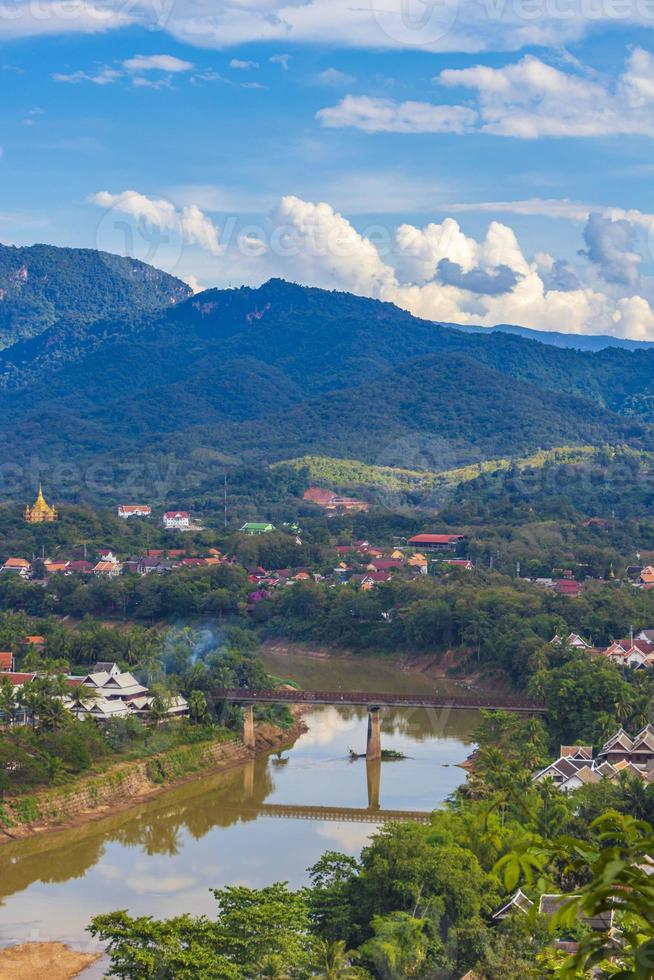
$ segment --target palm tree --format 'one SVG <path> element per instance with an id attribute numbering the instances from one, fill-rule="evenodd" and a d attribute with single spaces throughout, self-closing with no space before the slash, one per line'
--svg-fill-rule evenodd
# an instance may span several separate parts
<path id="1" fill-rule="evenodd" d="M 152 699 L 149 710 L 149 718 L 154 721 L 157 727 L 158 727 L 163 719 L 168 716 L 169 700 L 170 699 L 160 693 L 156 693 Z"/>
<path id="2" fill-rule="evenodd" d="M 631 708 L 631 724 L 634 729 L 639 730 L 643 728 L 649 723 L 652 705 L 652 700 L 650 694 L 639 694 L 632 703 Z"/>
<path id="3" fill-rule="evenodd" d="M 208 712 L 208 707 L 205 694 L 201 691 L 197 690 L 193 690 L 190 695 L 189 700 L 189 714 L 192 721 L 199 723 L 206 719 Z"/>
<path id="4" fill-rule="evenodd" d="M 625 694 L 626 695 L 621 695 L 614 705 L 615 714 L 618 721 L 623 726 L 627 723 L 630 718 L 632 711 L 632 704 L 631 697 Z"/>
<path id="5" fill-rule="evenodd" d="M 69 692 L 69 696 L 71 703 L 71 709 L 76 718 L 81 712 L 88 710 L 89 705 L 96 701 L 100 697 L 100 693 L 97 688 L 82 684 L 74 686 Z"/>
<path id="6" fill-rule="evenodd" d="M 345 941 L 328 941 L 322 940 L 317 945 L 317 957 L 316 962 L 317 972 L 313 975 L 325 980 L 354 980 L 362 975 L 362 971 L 352 965 L 355 953 L 347 950 Z"/>
<path id="7" fill-rule="evenodd" d="M 45 730 L 50 731 L 55 731 L 65 726 L 67 713 L 61 698 L 42 696 L 41 701 L 37 709 L 40 726 Z"/>
<path id="8" fill-rule="evenodd" d="M 637 820 L 647 820 L 650 816 L 650 804 L 645 785 L 643 781 L 640 777 L 634 776 L 622 775 L 619 780 L 624 802 L 626 807 L 626 811 Z"/>
<path id="9" fill-rule="evenodd" d="M 259 966 L 258 977 L 262 980 L 289 980 L 290 974 L 289 969 L 285 966 L 281 957 L 277 955 L 271 955 L 264 958 Z"/>
<path id="10" fill-rule="evenodd" d="M 611 731 L 615 729 L 615 723 L 612 715 L 605 711 L 596 715 L 593 727 L 593 741 L 602 744 L 605 742 Z"/>
<path id="11" fill-rule="evenodd" d="M 42 695 L 40 691 L 33 681 L 28 681 L 17 691 L 17 699 L 19 706 L 23 708 L 30 713 L 32 729 L 36 728 L 37 711 L 40 704 Z"/>

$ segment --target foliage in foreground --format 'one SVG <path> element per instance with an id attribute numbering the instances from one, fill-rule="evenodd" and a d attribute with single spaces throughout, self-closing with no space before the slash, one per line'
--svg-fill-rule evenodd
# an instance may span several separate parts
<path id="1" fill-rule="evenodd" d="M 369 976 L 380 980 L 458 978 L 470 970 L 482 980 L 539 980 L 543 977 L 586 978 L 593 963 L 602 966 L 598 977 L 622 976 L 640 980 L 653 974 L 637 970 L 654 946 L 654 883 L 642 868 L 654 848 L 654 830 L 628 815 L 634 808 L 654 819 L 654 793 L 641 793 L 632 781 L 586 786 L 573 796 L 562 794 L 552 783 L 531 784 L 526 763 L 542 750 L 542 733 L 530 720 L 487 717 L 479 734 L 481 748 L 474 779 L 456 793 L 443 810 L 435 811 L 428 825 L 392 824 L 379 829 L 359 858 L 329 851 L 310 869 L 308 886 L 294 892 L 283 882 L 259 890 L 239 887 L 216 890 L 217 910 L 215 917 L 182 915 L 164 922 L 147 917 L 131 918 L 125 910 L 94 918 L 91 933 L 109 945 L 112 976 L 141 979 L 207 976 L 231 979 L 327 977 L 333 980 Z M 578 914 L 595 915 L 614 902 L 618 910 L 616 922 L 621 931 L 618 961 L 608 933 L 592 933 Z M 501 923 L 493 923 L 492 914 L 507 901 L 525 871 L 528 877 L 523 887 L 535 903 L 528 916 L 518 911 Z M 545 891 L 570 897 L 562 912 L 552 917 L 537 914 L 538 896 Z M 579 942 L 579 953 L 573 957 L 556 944 L 561 940 Z"/>

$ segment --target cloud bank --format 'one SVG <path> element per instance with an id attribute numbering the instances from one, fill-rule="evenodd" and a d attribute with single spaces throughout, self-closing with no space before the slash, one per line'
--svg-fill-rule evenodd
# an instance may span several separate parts
<path id="1" fill-rule="evenodd" d="M 353 3 L 349 0 L 131 0 L 105 0 L 97 6 L 85 0 L 40 0 L 36 6 L 31 0 L 9 0 L 4 6 L 4 16 L 0 16 L 0 37 L 26 37 L 60 33 L 93 33 L 135 25 L 166 32 L 181 41 L 203 48 L 222 49 L 253 42 L 279 42 L 287 45 L 309 43 L 368 49 L 417 49 L 432 52 L 455 52 L 516 51 L 529 46 L 558 47 L 580 40 L 592 30 L 604 27 L 652 27 L 653 13 L 649 0 L 608 0 L 595 4 L 582 0 L 554 3 L 549 0 L 443 0 L 437 4 L 393 0 L 371 3 Z"/>
<path id="2" fill-rule="evenodd" d="M 196 252 L 184 252 L 182 265 L 208 286 L 229 281 L 257 284 L 274 275 L 311 285 L 340 289 L 393 302 L 425 319 L 488 325 L 512 323 L 538 329 L 587 333 L 607 333 L 639 339 L 654 339 L 654 282 L 641 274 L 642 222 L 595 212 L 588 214 L 580 237 L 577 261 L 573 262 L 543 252 L 526 256 L 512 227 L 493 220 L 482 238 L 469 237 L 453 217 L 419 227 L 405 222 L 390 230 L 377 226 L 361 231 L 326 202 L 309 202 L 291 194 L 282 198 L 261 226 L 219 228 L 209 215 L 190 203 L 177 208 L 173 202 L 130 190 L 119 193 L 100 192 L 91 199 L 93 204 L 178 234 L 185 246 L 196 246 Z"/>
<path id="3" fill-rule="evenodd" d="M 640 135 L 652 138 L 654 134 L 654 56 L 640 47 L 629 52 L 623 70 L 613 83 L 588 77 L 589 73 L 580 66 L 574 71 L 562 71 L 531 55 L 500 68 L 479 65 L 464 69 L 445 69 L 433 80 L 441 89 L 462 90 L 462 95 L 472 95 L 473 105 L 435 103 L 431 101 L 399 101 L 361 96 L 346 95 L 337 105 L 319 110 L 316 116 L 323 126 L 355 128 L 367 132 L 426 133 L 452 132 L 461 134 L 475 132 L 517 139 Z"/>

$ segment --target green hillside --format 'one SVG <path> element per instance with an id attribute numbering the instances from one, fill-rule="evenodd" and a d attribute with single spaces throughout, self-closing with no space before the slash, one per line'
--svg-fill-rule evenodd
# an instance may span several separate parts
<path id="1" fill-rule="evenodd" d="M 492 459 L 462 467 L 444 471 L 413 470 L 397 467 L 369 464 L 356 460 L 309 455 L 272 464 L 272 470 L 284 466 L 306 473 L 310 482 L 341 491 L 355 491 L 368 488 L 397 492 L 430 489 L 440 485 L 455 486 L 473 481 L 483 474 L 494 474 L 506 471 L 513 467 L 520 469 L 543 467 L 550 464 L 567 464 L 593 459 L 599 450 L 591 446 L 563 447 L 537 452 L 525 457 Z"/>
<path id="2" fill-rule="evenodd" d="M 60 321 L 67 321 L 68 327 L 84 325 L 109 316 L 132 317 L 143 311 L 153 311 L 186 299 L 191 290 L 181 281 L 139 261 L 89 249 L 67 249 L 44 245 L 21 247 L 0 245 L 0 348 L 7 347 L 22 339 L 38 336 Z"/>
<path id="3" fill-rule="evenodd" d="M 97 262 L 95 292 L 115 301 L 113 312 L 81 327 L 60 320 L 46 332 L 0 351 L 0 448 L 3 458 L 26 469 L 34 457 L 43 464 L 45 479 L 56 493 L 74 499 L 121 494 L 119 472 L 140 470 L 142 494 L 209 492 L 225 466 L 262 465 L 305 456 L 325 457 L 413 473 L 439 473 L 571 447 L 626 445 L 639 452 L 654 449 L 650 424 L 654 402 L 654 350 L 609 348 L 594 352 L 556 347 L 500 332 L 468 333 L 418 319 L 388 303 L 271 280 L 258 289 L 210 290 L 162 309 L 146 311 L 144 302 L 129 314 L 117 312 L 125 296 L 96 252 L 80 260 Z M 106 466 L 113 475 L 103 490 L 82 475 L 97 466 Z M 64 481 L 56 467 L 63 461 L 75 467 L 77 476 Z M 155 278 L 153 305 L 161 304 L 166 280 Z M 24 496 L 20 480 L 5 493 Z"/>

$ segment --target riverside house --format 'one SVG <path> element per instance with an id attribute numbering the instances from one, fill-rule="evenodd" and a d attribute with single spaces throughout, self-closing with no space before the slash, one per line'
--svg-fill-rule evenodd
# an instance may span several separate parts
<path id="1" fill-rule="evenodd" d="M 635 776 L 646 783 L 654 782 L 654 726 L 648 724 L 633 737 L 621 728 L 605 742 L 594 759 L 591 746 L 561 746 L 559 758 L 532 776 L 532 782 L 541 782 L 546 779 L 551 779 L 557 787 L 566 792 L 572 792 L 587 783 L 597 783 L 604 779 L 615 782 L 624 774 Z"/>
<path id="2" fill-rule="evenodd" d="M 145 715 L 151 710 L 154 697 L 147 688 L 138 682 L 130 672 L 121 672 L 117 664 L 112 662 L 98 662 L 90 673 L 83 678 L 75 678 L 74 680 L 95 691 L 95 697 L 89 699 L 83 706 L 74 708 L 74 712 L 78 718 L 91 717 L 99 721 L 107 721 L 113 717 L 128 716 L 132 714 Z M 167 705 L 167 714 L 179 716 L 188 715 L 188 704 L 182 696 L 178 695 L 171 698 Z"/>

